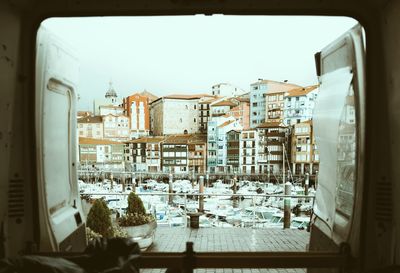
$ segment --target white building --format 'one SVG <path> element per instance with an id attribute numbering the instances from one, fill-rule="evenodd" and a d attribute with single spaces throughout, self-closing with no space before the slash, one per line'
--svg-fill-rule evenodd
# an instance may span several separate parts
<path id="1" fill-rule="evenodd" d="M 78 118 L 77 122 L 78 130 L 78 137 L 100 139 L 102 139 L 104 134 L 103 131 L 103 121 L 101 116 L 85 116 L 87 117 Z"/>
<path id="2" fill-rule="evenodd" d="M 258 153 L 257 155 L 258 147 L 258 133 L 254 128 L 249 130 L 243 130 L 240 135 L 239 144 L 239 170 L 244 174 L 254 174 L 258 172 Z"/>
<path id="3" fill-rule="evenodd" d="M 208 171 L 212 173 L 217 172 L 223 172 L 227 171 L 227 133 L 232 130 L 241 130 L 243 129 L 239 121 L 232 116 L 226 117 L 213 117 L 211 121 L 208 122 L 208 139 L 207 137 L 208 145 Z"/>
<path id="4" fill-rule="evenodd" d="M 99 115 L 103 116 L 111 114 L 112 115 L 122 115 L 124 114 L 124 110 L 123 107 L 111 105 L 101 105 L 97 108 L 99 108 Z"/>
<path id="5" fill-rule="evenodd" d="M 285 93 L 284 102 L 284 121 L 283 121 L 285 125 L 293 125 L 304 121 L 311 120 L 313 115 L 313 111 L 318 93 L 319 90 L 317 85 L 301 88 L 297 88 L 289 91 Z"/>
<path id="6" fill-rule="evenodd" d="M 246 93 L 247 91 L 235 86 L 228 83 L 220 83 L 213 86 L 212 87 L 212 95 L 219 96 L 233 97 L 240 96 Z"/>
<path id="7" fill-rule="evenodd" d="M 151 128 L 153 135 L 162 136 L 160 135 L 183 134 L 193 134 L 199 132 L 199 101 L 202 97 L 210 95 L 168 95 L 160 98 L 152 102 L 150 110 L 151 122 Z"/>
<path id="8" fill-rule="evenodd" d="M 109 114 L 104 116 L 103 117 L 104 138 L 107 139 L 115 141 L 125 141 L 129 139 L 129 119 L 127 116 L 121 115 L 115 115 Z"/>

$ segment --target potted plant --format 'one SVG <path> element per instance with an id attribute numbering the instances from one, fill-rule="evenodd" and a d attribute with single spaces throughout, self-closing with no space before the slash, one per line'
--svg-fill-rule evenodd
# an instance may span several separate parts
<path id="1" fill-rule="evenodd" d="M 128 195 L 128 206 L 127 210 L 126 215 L 121 216 L 118 220 L 119 225 L 124 228 L 129 237 L 131 237 L 134 241 L 138 243 L 141 249 L 147 249 L 152 243 L 154 239 L 155 234 L 155 230 L 157 226 L 155 219 L 151 214 L 147 214 L 142 201 L 139 196 L 132 192 Z"/>
<path id="2" fill-rule="evenodd" d="M 99 234 L 103 237 L 112 237 L 113 233 L 111 221 L 111 214 L 109 209 L 106 203 L 103 199 L 96 199 L 93 204 L 88 214 L 86 223 L 88 228 L 95 233 Z"/>

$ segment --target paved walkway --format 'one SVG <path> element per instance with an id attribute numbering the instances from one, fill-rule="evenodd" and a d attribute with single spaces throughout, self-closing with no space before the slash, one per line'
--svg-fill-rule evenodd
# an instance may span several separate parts
<path id="1" fill-rule="evenodd" d="M 204 251 L 242 251 L 246 252 L 257 251 L 306 251 L 306 247 L 309 240 L 309 234 L 306 230 L 286 229 L 275 228 L 265 229 L 239 228 L 202 228 L 198 229 L 182 228 L 168 228 L 158 227 L 156 233 L 154 244 L 146 251 L 151 252 L 180 252 L 185 250 L 186 242 L 191 240 L 194 244 L 194 250 L 199 252 Z M 305 269 L 198 269 L 194 272 L 203 273 L 215 272 L 219 273 L 232 272 L 253 272 L 262 273 L 267 272 L 292 273 L 299 272 L 304 273 Z M 159 269 L 146 269 L 141 272 L 152 273 L 165 272 L 165 270 Z"/>

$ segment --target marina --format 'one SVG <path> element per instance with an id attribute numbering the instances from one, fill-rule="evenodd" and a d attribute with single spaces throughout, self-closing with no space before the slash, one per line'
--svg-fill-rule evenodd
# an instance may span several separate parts
<path id="1" fill-rule="evenodd" d="M 309 188 L 306 193 L 304 186 L 296 185 L 291 187 L 290 194 L 285 194 L 284 185 L 252 181 L 240 181 L 236 183 L 225 183 L 221 180 L 215 181 L 210 187 L 204 186 L 204 181 L 194 181 L 179 179 L 165 183 L 151 179 L 144 181 L 135 187 L 130 184 L 118 184 L 105 178 L 104 182 L 88 183 L 79 180 L 80 193 L 82 198 L 84 210 L 86 214 L 90 207 L 90 201 L 99 198 L 103 198 L 112 212 L 114 218 L 125 213 L 128 195 L 132 190 L 141 198 L 148 213 L 153 215 L 157 221 L 157 225 L 161 227 L 187 227 L 191 225 L 191 215 L 198 213 L 198 227 L 202 228 L 223 227 L 260 228 L 282 228 L 284 224 L 284 215 L 285 201 L 290 211 L 290 228 L 299 229 L 307 229 L 314 198 L 315 190 Z"/>

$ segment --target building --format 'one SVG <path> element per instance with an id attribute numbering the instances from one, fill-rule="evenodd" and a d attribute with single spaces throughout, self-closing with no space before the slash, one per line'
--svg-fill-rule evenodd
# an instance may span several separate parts
<path id="1" fill-rule="evenodd" d="M 232 108 L 227 112 L 227 116 L 232 116 L 239 121 L 239 122 L 242 127 L 242 128 L 246 129 L 250 128 L 250 100 L 251 99 L 247 98 L 238 97 L 231 100 L 236 101 L 237 101 L 238 105 Z"/>
<path id="2" fill-rule="evenodd" d="M 180 135 L 173 135 L 167 136 L 161 145 L 162 156 L 161 167 L 163 172 L 177 173 L 181 173 L 188 172 L 189 168 L 188 152 L 188 140 L 190 137 L 190 135 L 182 134 Z"/>
<path id="3" fill-rule="evenodd" d="M 281 123 L 275 122 L 266 122 L 257 126 L 258 138 L 258 165 L 260 173 L 274 174 L 275 176 L 282 175 L 283 163 L 283 154 L 285 154 L 285 167 L 290 167 L 287 165 L 290 161 L 290 146 L 289 141 L 290 137 L 290 129 L 286 126 Z"/>
<path id="4" fill-rule="evenodd" d="M 79 148 L 78 146 L 79 154 L 80 169 L 84 169 L 90 167 L 94 167 L 101 170 L 122 170 L 125 168 L 124 157 L 124 147 L 123 143 L 103 139 L 83 138 L 79 138 Z"/>
<path id="5" fill-rule="evenodd" d="M 125 141 L 129 139 L 129 119 L 127 116 L 121 115 L 115 115 L 109 114 L 104 116 L 103 117 L 104 138 L 107 139 L 115 141 Z"/>
<path id="6" fill-rule="evenodd" d="M 225 172 L 227 168 L 226 164 L 227 162 L 227 140 L 226 135 L 228 131 L 233 130 L 243 130 L 240 124 L 234 117 L 224 117 L 214 117 L 208 124 L 207 145 L 208 149 L 207 166 L 208 171 L 211 173 Z"/>
<path id="7" fill-rule="evenodd" d="M 217 117 L 225 115 L 233 108 L 237 106 L 238 106 L 239 103 L 235 101 L 235 102 L 227 98 L 224 98 L 224 99 L 212 102 L 210 105 L 211 118 L 213 117 Z"/>
<path id="8" fill-rule="evenodd" d="M 203 174 L 206 172 L 207 162 L 206 158 L 207 156 L 207 136 L 203 134 L 202 135 L 198 134 L 194 135 L 190 135 L 192 136 L 188 139 L 188 148 L 189 156 L 188 154 L 189 164 L 189 172 L 191 172 L 197 174 Z"/>
<path id="9" fill-rule="evenodd" d="M 119 106 L 111 105 L 99 105 L 98 107 L 99 111 L 99 115 L 102 116 L 109 115 L 109 114 L 117 116 L 120 115 L 124 115 L 124 111 L 123 107 Z"/>
<path id="10" fill-rule="evenodd" d="M 241 131 L 239 141 L 239 169 L 242 174 L 256 174 L 258 171 L 258 154 L 257 156 L 258 148 L 258 134 L 257 130 L 253 129 L 250 129 Z"/>
<path id="11" fill-rule="evenodd" d="M 282 123 L 283 123 L 284 115 L 284 98 L 285 92 L 283 91 L 272 91 L 274 92 L 267 93 L 266 96 L 266 116 L 265 122 Z"/>
<path id="12" fill-rule="evenodd" d="M 312 119 L 313 111 L 318 93 L 319 90 L 317 85 L 301 88 L 297 88 L 289 91 L 285 93 L 284 104 L 284 121 L 283 121 L 285 125 L 291 125 Z"/>
<path id="13" fill-rule="evenodd" d="M 306 174 L 304 173 L 314 174 L 318 170 L 319 158 L 319 154 L 317 150 L 317 146 L 315 142 L 312 121 L 306 121 L 294 124 L 293 127 L 291 141 L 291 157 L 292 169 L 294 174 Z"/>
<path id="14" fill-rule="evenodd" d="M 198 94 L 200 95 L 171 95 L 162 97 L 157 99 L 151 103 L 150 111 L 151 121 L 151 130 L 153 135 L 162 135 L 185 134 L 199 133 L 199 110 L 198 108 L 200 99 L 203 97 L 211 97 L 208 95 Z"/>
<path id="15" fill-rule="evenodd" d="M 199 132 L 202 133 L 206 133 L 207 131 L 207 126 L 211 116 L 210 105 L 213 102 L 217 100 L 221 99 L 221 97 L 215 96 L 213 97 L 204 97 L 199 100 L 198 108 L 199 110 L 199 119 L 198 117 L 199 123 Z"/>
<path id="16" fill-rule="evenodd" d="M 100 106 L 108 106 L 112 105 L 113 106 L 117 106 L 121 103 L 119 103 L 117 94 L 112 85 L 112 82 L 110 81 L 108 90 L 106 91 L 105 96 L 103 99 L 97 99 L 93 101 L 93 111 L 94 115 L 101 115 L 100 110 Z"/>
<path id="17" fill-rule="evenodd" d="M 125 143 L 125 159 L 127 168 L 132 171 L 143 172 L 161 172 L 161 145 L 165 137 L 142 137 L 142 138 L 131 140 Z"/>
<path id="18" fill-rule="evenodd" d="M 137 138 L 148 135 L 150 130 L 150 116 L 149 105 L 152 100 L 155 96 L 153 95 L 142 95 L 143 91 L 142 93 L 136 93 L 123 99 L 123 104 L 122 104 L 124 111 L 125 115 L 129 116 L 130 122 L 130 138 L 132 139 Z"/>
<path id="19" fill-rule="evenodd" d="M 227 172 L 230 173 L 239 173 L 240 169 L 239 168 L 240 142 L 240 135 L 241 135 L 240 131 L 236 130 L 231 130 L 226 134 L 227 136 Z"/>
<path id="20" fill-rule="evenodd" d="M 233 97 L 234 97 L 242 95 L 246 93 L 246 91 L 240 88 L 228 83 L 221 83 L 213 86 L 212 87 L 212 95 L 216 96 Z"/>
<path id="21" fill-rule="evenodd" d="M 101 116 L 83 116 L 85 117 L 78 118 L 77 122 L 78 132 L 78 137 L 89 138 L 102 139 L 104 135 L 103 126 L 103 120 Z"/>
<path id="22" fill-rule="evenodd" d="M 218 151 L 217 142 L 217 121 L 215 120 L 211 120 L 208 122 L 207 131 L 207 171 L 213 173 L 217 172 L 216 171 L 217 163 L 217 149 Z"/>
<path id="23" fill-rule="evenodd" d="M 266 112 L 267 114 L 266 105 L 266 99 L 267 93 L 284 92 L 288 91 L 295 88 L 301 88 L 301 86 L 284 82 L 280 82 L 268 80 L 259 79 L 258 81 L 250 85 L 250 127 L 254 128 L 266 121 Z"/>

